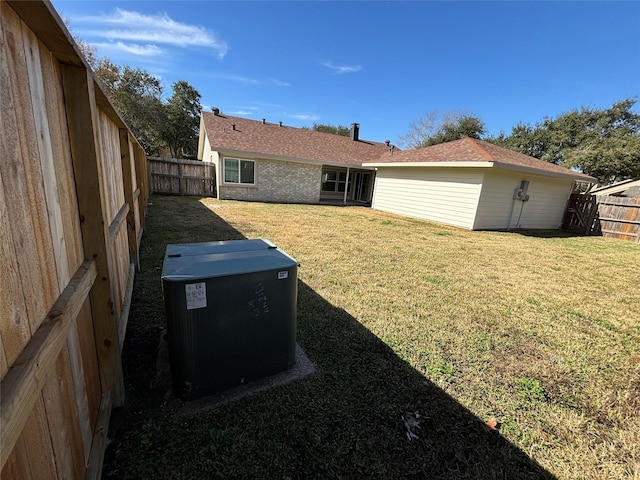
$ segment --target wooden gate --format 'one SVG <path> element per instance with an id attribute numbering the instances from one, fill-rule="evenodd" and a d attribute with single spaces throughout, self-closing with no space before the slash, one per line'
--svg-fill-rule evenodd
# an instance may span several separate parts
<path id="1" fill-rule="evenodd" d="M 203 196 L 216 197 L 216 188 L 215 167 L 213 163 L 199 161 L 179 159 L 169 159 L 153 157 L 148 157 L 148 169 L 150 176 L 150 182 L 152 193 L 183 195 L 199 195 Z"/>
<path id="2" fill-rule="evenodd" d="M 586 235 L 598 235 L 601 233 L 598 218 L 598 207 L 595 197 L 591 195 L 579 194 L 572 194 L 568 202 L 563 221 L 562 228 L 563 230 Z"/>

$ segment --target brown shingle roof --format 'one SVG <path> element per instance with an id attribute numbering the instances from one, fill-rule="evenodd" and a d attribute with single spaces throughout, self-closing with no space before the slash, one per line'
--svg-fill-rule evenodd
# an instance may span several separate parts
<path id="1" fill-rule="evenodd" d="M 355 141 L 348 137 L 325 133 L 312 130 L 292 127 L 252 120 L 209 112 L 202 112 L 202 117 L 211 148 L 215 151 L 232 151 L 279 157 L 286 159 L 296 159 L 334 164 L 355 165 L 359 166 L 365 162 L 376 161 L 385 151 L 388 155 L 388 148 L 385 144 L 363 140 Z"/>
<path id="2" fill-rule="evenodd" d="M 488 142 L 469 138 L 458 140 L 412 150 L 396 151 L 392 155 L 386 154 L 379 158 L 376 165 L 384 163 L 451 162 L 491 162 L 496 165 L 528 170 L 536 170 L 543 174 L 570 176 L 578 180 L 589 181 L 595 181 L 594 177 L 570 170 L 564 167 L 540 160 Z"/>

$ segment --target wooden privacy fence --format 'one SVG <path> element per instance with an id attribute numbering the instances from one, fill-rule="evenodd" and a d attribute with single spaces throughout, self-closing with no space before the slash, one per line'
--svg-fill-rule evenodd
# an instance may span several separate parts
<path id="1" fill-rule="evenodd" d="M 640 198 L 621 197 L 608 195 L 572 194 L 569 200 L 563 223 L 563 230 L 589 235 L 600 235 L 632 241 L 640 243 Z"/>
<path id="2" fill-rule="evenodd" d="M 121 355 L 149 191 L 145 153 L 112 107 L 50 2 L 1 0 L 0 5 L 0 268 L 2 275 L 0 282 L 0 475 L 2 479 L 57 479 L 99 478 L 111 409 L 125 402 Z"/>
<path id="3" fill-rule="evenodd" d="M 600 229 L 603 236 L 611 237 L 640 243 L 640 198 L 625 197 L 621 197 L 609 195 L 596 196 Z"/>
<path id="4" fill-rule="evenodd" d="M 151 192 L 165 194 L 188 195 L 216 196 L 216 186 L 215 168 L 214 164 L 200 161 L 177 159 L 169 159 L 153 157 L 148 157 L 148 169 L 150 177 Z"/>

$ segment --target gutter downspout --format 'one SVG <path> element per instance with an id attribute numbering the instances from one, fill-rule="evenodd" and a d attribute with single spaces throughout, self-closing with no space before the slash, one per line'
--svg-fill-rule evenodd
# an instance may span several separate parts
<path id="1" fill-rule="evenodd" d="M 351 168 L 347 167 L 346 178 L 345 186 L 345 190 L 343 200 L 343 204 L 346 205 L 348 188 L 350 176 L 350 169 Z"/>

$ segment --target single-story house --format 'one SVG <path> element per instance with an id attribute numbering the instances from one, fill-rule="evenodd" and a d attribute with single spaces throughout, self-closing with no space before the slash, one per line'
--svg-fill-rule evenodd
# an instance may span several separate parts
<path id="1" fill-rule="evenodd" d="M 210 112 L 202 112 L 198 152 L 198 159 L 215 164 L 216 176 L 216 193 L 218 198 L 227 199 L 297 203 L 352 203 L 370 205 L 375 173 L 374 167 L 362 167 L 363 162 L 376 160 L 394 149 L 390 144 L 367 141 L 359 139 L 359 124 L 352 124 L 350 137 L 320 132 L 309 129 L 289 127 L 279 123 L 272 123 L 225 115 L 215 108 Z"/>
<path id="2" fill-rule="evenodd" d="M 596 183 L 595 178 L 480 140 L 466 138 L 459 140 L 413 150 L 398 151 L 362 166 L 377 168 L 372 208 L 407 216 L 449 224 L 473 230 L 560 229 L 568 200 L 576 182 Z"/>
<path id="3" fill-rule="evenodd" d="M 352 124 L 350 137 L 285 126 L 281 122 L 277 124 L 226 115 L 214 108 L 212 112 L 201 112 L 198 159 L 216 164 L 216 195 L 221 199 L 299 203 L 343 203 L 369 205 L 376 209 L 476 230 L 543 229 L 557 229 L 561 226 L 568 199 L 576 182 L 596 183 L 596 178 L 482 141 L 469 138 L 404 152 L 390 144 L 360 140 L 358 124 Z"/>
<path id="4" fill-rule="evenodd" d="M 603 186 L 591 189 L 588 193 L 597 196 L 604 196 L 608 195 L 624 197 L 640 198 L 640 179 L 637 180 L 629 179 L 627 180 L 621 181 L 611 185 Z"/>

